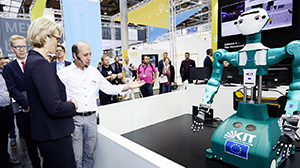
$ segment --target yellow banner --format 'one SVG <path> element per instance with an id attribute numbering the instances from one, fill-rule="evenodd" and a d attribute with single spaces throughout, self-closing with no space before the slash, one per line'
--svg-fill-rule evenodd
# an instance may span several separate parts
<path id="1" fill-rule="evenodd" d="M 212 37 L 211 41 L 212 43 L 212 47 L 213 51 L 216 51 L 218 48 L 218 0 L 213 0 L 211 1 L 212 5 L 211 3 L 212 9 L 212 21 L 211 25 L 212 29 Z"/>
<path id="2" fill-rule="evenodd" d="M 32 19 L 32 21 L 38 18 L 43 16 L 43 14 L 46 3 L 47 0 L 36 0 L 36 1 L 31 11 Z"/>
<path id="3" fill-rule="evenodd" d="M 169 0 L 155 0 L 151 2 L 128 13 L 128 22 L 130 23 L 150 26 L 164 28 L 169 29 Z M 120 21 L 120 17 L 119 17 L 114 20 L 116 21 Z"/>

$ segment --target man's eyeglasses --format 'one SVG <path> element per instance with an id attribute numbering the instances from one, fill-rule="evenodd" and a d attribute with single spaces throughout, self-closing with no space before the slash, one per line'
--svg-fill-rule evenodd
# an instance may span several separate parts
<path id="1" fill-rule="evenodd" d="M 65 52 L 62 50 L 56 50 L 56 52 Z"/>
<path id="2" fill-rule="evenodd" d="M 56 38 L 57 42 L 59 43 L 61 40 L 61 38 L 54 35 L 49 35 L 51 36 L 55 38 Z"/>
<path id="3" fill-rule="evenodd" d="M 14 48 L 19 50 L 22 49 L 26 49 L 27 46 L 11 46 Z"/>

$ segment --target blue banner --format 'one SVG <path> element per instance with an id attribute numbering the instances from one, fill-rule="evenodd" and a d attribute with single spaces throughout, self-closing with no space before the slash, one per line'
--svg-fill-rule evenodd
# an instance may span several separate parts
<path id="1" fill-rule="evenodd" d="M 102 42 L 102 31 L 100 11 L 100 4 L 99 0 L 62 0 L 63 4 L 64 24 L 65 30 L 66 42 L 67 56 L 68 60 L 73 60 L 71 49 L 72 45 L 78 41 L 83 41 L 89 44 L 91 48 L 92 52 L 91 65 L 92 66 L 96 67 L 98 62 L 100 60 L 103 53 Z"/>
<path id="2" fill-rule="evenodd" d="M 248 156 L 249 146 L 238 143 L 232 141 L 226 140 L 225 145 L 225 152 L 226 152 L 233 155 L 237 156 L 244 159 L 248 159 Z"/>

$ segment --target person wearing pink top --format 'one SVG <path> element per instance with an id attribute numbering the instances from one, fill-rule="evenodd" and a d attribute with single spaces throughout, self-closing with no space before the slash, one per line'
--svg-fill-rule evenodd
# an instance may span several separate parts
<path id="1" fill-rule="evenodd" d="M 145 85 L 144 85 L 141 87 L 140 88 L 141 94 L 142 92 L 143 97 L 152 96 L 153 94 L 153 85 L 155 82 L 158 74 L 156 69 L 154 65 L 150 63 L 149 64 L 150 58 L 150 57 L 146 55 L 142 58 L 142 62 L 144 62 L 138 67 L 137 72 L 137 81 L 141 80 L 145 81 Z"/>

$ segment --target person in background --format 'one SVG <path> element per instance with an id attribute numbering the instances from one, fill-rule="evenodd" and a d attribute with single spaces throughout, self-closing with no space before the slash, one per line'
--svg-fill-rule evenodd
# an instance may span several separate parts
<path id="1" fill-rule="evenodd" d="M 121 71 L 117 71 L 119 70 L 110 65 L 110 59 L 108 55 L 104 54 L 101 58 L 102 62 L 102 66 L 100 66 L 97 68 L 102 75 L 112 84 L 120 84 L 119 81 L 120 79 L 121 81 L 123 77 Z M 102 91 L 100 89 L 99 92 L 100 105 L 104 105 L 118 102 L 116 95 L 109 95 Z"/>
<path id="2" fill-rule="evenodd" d="M 1 52 L 0 55 L 0 167 L 12 167 L 16 165 L 20 165 L 21 163 L 20 161 L 11 159 L 9 154 L 8 151 L 8 136 L 10 129 L 10 123 L 13 117 L 14 116 L 9 114 L 11 109 L 10 105 L 11 105 L 9 94 L 3 75 L 3 65 L 4 63 L 3 58 Z"/>
<path id="3" fill-rule="evenodd" d="M 17 141 L 16 142 L 16 137 L 17 137 L 15 133 L 15 128 L 14 117 L 12 117 L 10 127 L 11 128 L 9 132 L 10 144 L 11 146 L 15 146 Z M 4 57 L 3 60 L 3 66 L 4 66 L 12 61 L 8 58 L 10 57 Z M 21 137 L 19 133 L 19 138 L 23 137 L 22 136 Z"/>
<path id="4" fill-rule="evenodd" d="M 122 68 L 122 73 L 125 80 L 125 84 L 129 83 L 130 81 L 134 76 L 133 75 L 134 70 L 136 74 L 137 69 L 134 65 L 129 63 L 129 59 L 127 56 L 125 59 L 125 63 Z M 134 89 L 132 89 L 130 90 L 131 94 L 131 98 L 132 100 L 136 99 L 134 97 Z M 130 96 L 129 90 L 127 91 L 127 95 L 125 99 L 126 100 L 128 100 Z"/>
<path id="5" fill-rule="evenodd" d="M 12 61 L 8 58 L 10 57 L 4 57 L 3 60 L 3 66 L 4 66 Z"/>
<path id="6" fill-rule="evenodd" d="M 122 64 L 118 61 L 120 61 L 120 59 L 117 55 L 114 60 L 115 60 L 115 62 L 111 64 L 112 68 L 116 70 L 114 71 L 122 72 Z"/>
<path id="7" fill-rule="evenodd" d="M 225 67 L 230 66 L 230 63 L 227 61 L 223 61 L 224 68 Z"/>
<path id="8" fill-rule="evenodd" d="M 75 99 L 78 103 L 78 108 L 76 114 L 74 118 L 75 126 L 75 130 L 73 136 L 73 146 L 77 167 L 78 168 L 94 168 L 94 161 L 93 154 L 96 147 L 97 138 L 98 132 L 97 134 L 96 111 L 97 111 L 96 96 L 97 90 L 99 89 L 106 93 L 111 95 L 115 95 L 125 90 L 137 88 L 144 84 L 143 82 L 135 82 L 134 83 L 132 79 L 127 85 L 113 85 L 106 80 L 97 70 L 96 68 L 90 66 L 91 56 L 92 52 L 90 46 L 86 43 L 81 41 L 75 43 L 72 47 L 72 55 L 75 61 L 69 66 L 65 68 L 58 72 L 58 75 L 66 87 L 68 99 Z"/>
<path id="9" fill-rule="evenodd" d="M 17 106 L 21 106 L 21 110 L 18 108 L 13 110 L 16 116 L 16 122 L 20 133 L 24 138 L 26 144 L 27 150 L 31 163 L 34 168 L 40 168 L 41 166 L 40 159 L 38 153 L 36 142 L 31 138 L 32 133 L 31 132 L 30 113 L 30 109 L 27 97 L 25 93 L 26 89 L 24 77 L 25 77 L 24 72 L 25 64 L 27 57 L 27 40 L 22 36 L 14 35 L 9 39 L 11 51 L 16 54 L 16 59 L 8 64 L 4 68 L 4 79 L 5 77 L 7 87 L 12 98 L 18 103 Z"/>
<path id="10" fill-rule="evenodd" d="M 55 70 L 56 74 L 57 72 L 65 67 L 69 66 L 72 63 L 68 61 L 67 61 L 63 58 L 65 58 L 66 50 L 65 52 L 65 47 L 61 45 L 58 45 L 56 48 L 56 58 L 58 59 L 51 62 L 50 63 L 54 70 Z"/>
<path id="11" fill-rule="evenodd" d="M 169 62 L 170 64 L 170 59 L 167 57 L 164 58 L 164 63 L 165 65 L 162 70 L 162 74 L 161 72 L 160 76 L 166 76 L 168 80 L 168 82 L 164 83 L 162 83 L 162 93 L 172 92 L 171 91 L 171 86 L 175 85 L 174 84 L 175 76 L 175 71 L 174 66 L 170 65 Z"/>
<path id="12" fill-rule="evenodd" d="M 137 72 L 137 81 L 142 80 L 146 82 L 141 88 L 140 86 L 140 90 L 144 98 L 145 97 L 152 96 L 153 94 L 153 86 L 156 80 L 157 76 L 157 71 L 155 67 L 151 62 L 150 64 L 150 57 L 146 55 L 142 58 L 142 62 L 144 62 L 138 67 Z"/>
<path id="13" fill-rule="evenodd" d="M 188 82 L 191 83 L 194 81 L 190 80 L 189 79 L 189 70 L 191 67 L 195 67 L 196 65 L 195 66 L 195 61 L 190 59 L 190 54 L 191 53 L 187 52 L 185 54 L 185 61 L 184 59 L 181 63 L 180 70 L 180 74 L 182 78 L 182 82 L 184 82 L 186 80 L 190 81 Z"/>
<path id="14" fill-rule="evenodd" d="M 73 117 L 75 116 L 77 107 L 77 102 L 71 99 L 67 101 L 65 87 L 47 60 L 45 59 L 49 53 L 54 54 L 59 43 L 63 28 L 47 18 L 40 17 L 40 18 L 34 20 L 29 27 L 27 34 L 27 38 L 33 49 L 28 52 L 28 56 L 25 65 L 25 80 L 30 110 L 30 118 L 32 134 L 32 139 L 35 140 L 38 147 L 43 158 L 43 168 L 75 168 L 76 165 L 72 143 L 72 134 L 75 128 Z"/>
<path id="15" fill-rule="evenodd" d="M 98 67 L 102 65 L 102 61 L 100 60 L 97 65 L 97 67 Z"/>
<path id="16" fill-rule="evenodd" d="M 206 67 L 210 68 L 210 74 L 209 79 L 212 73 L 213 67 L 212 65 L 213 51 L 212 49 L 207 49 L 206 53 L 207 55 L 205 59 L 204 58 L 203 66 Z"/>
<path id="17" fill-rule="evenodd" d="M 164 63 L 164 59 L 169 56 L 168 55 L 168 54 L 169 53 L 165 52 L 163 54 L 163 59 L 158 62 L 158 68 L 159 74 L 162 74 L 162 70 L 165 65 Z M 162 92 L 162 83 L 160 83 L 159 86 L 159 94 L 163 93 Z M 171 65 L 171 61 L 170 60 L 169 65 Z"/>

